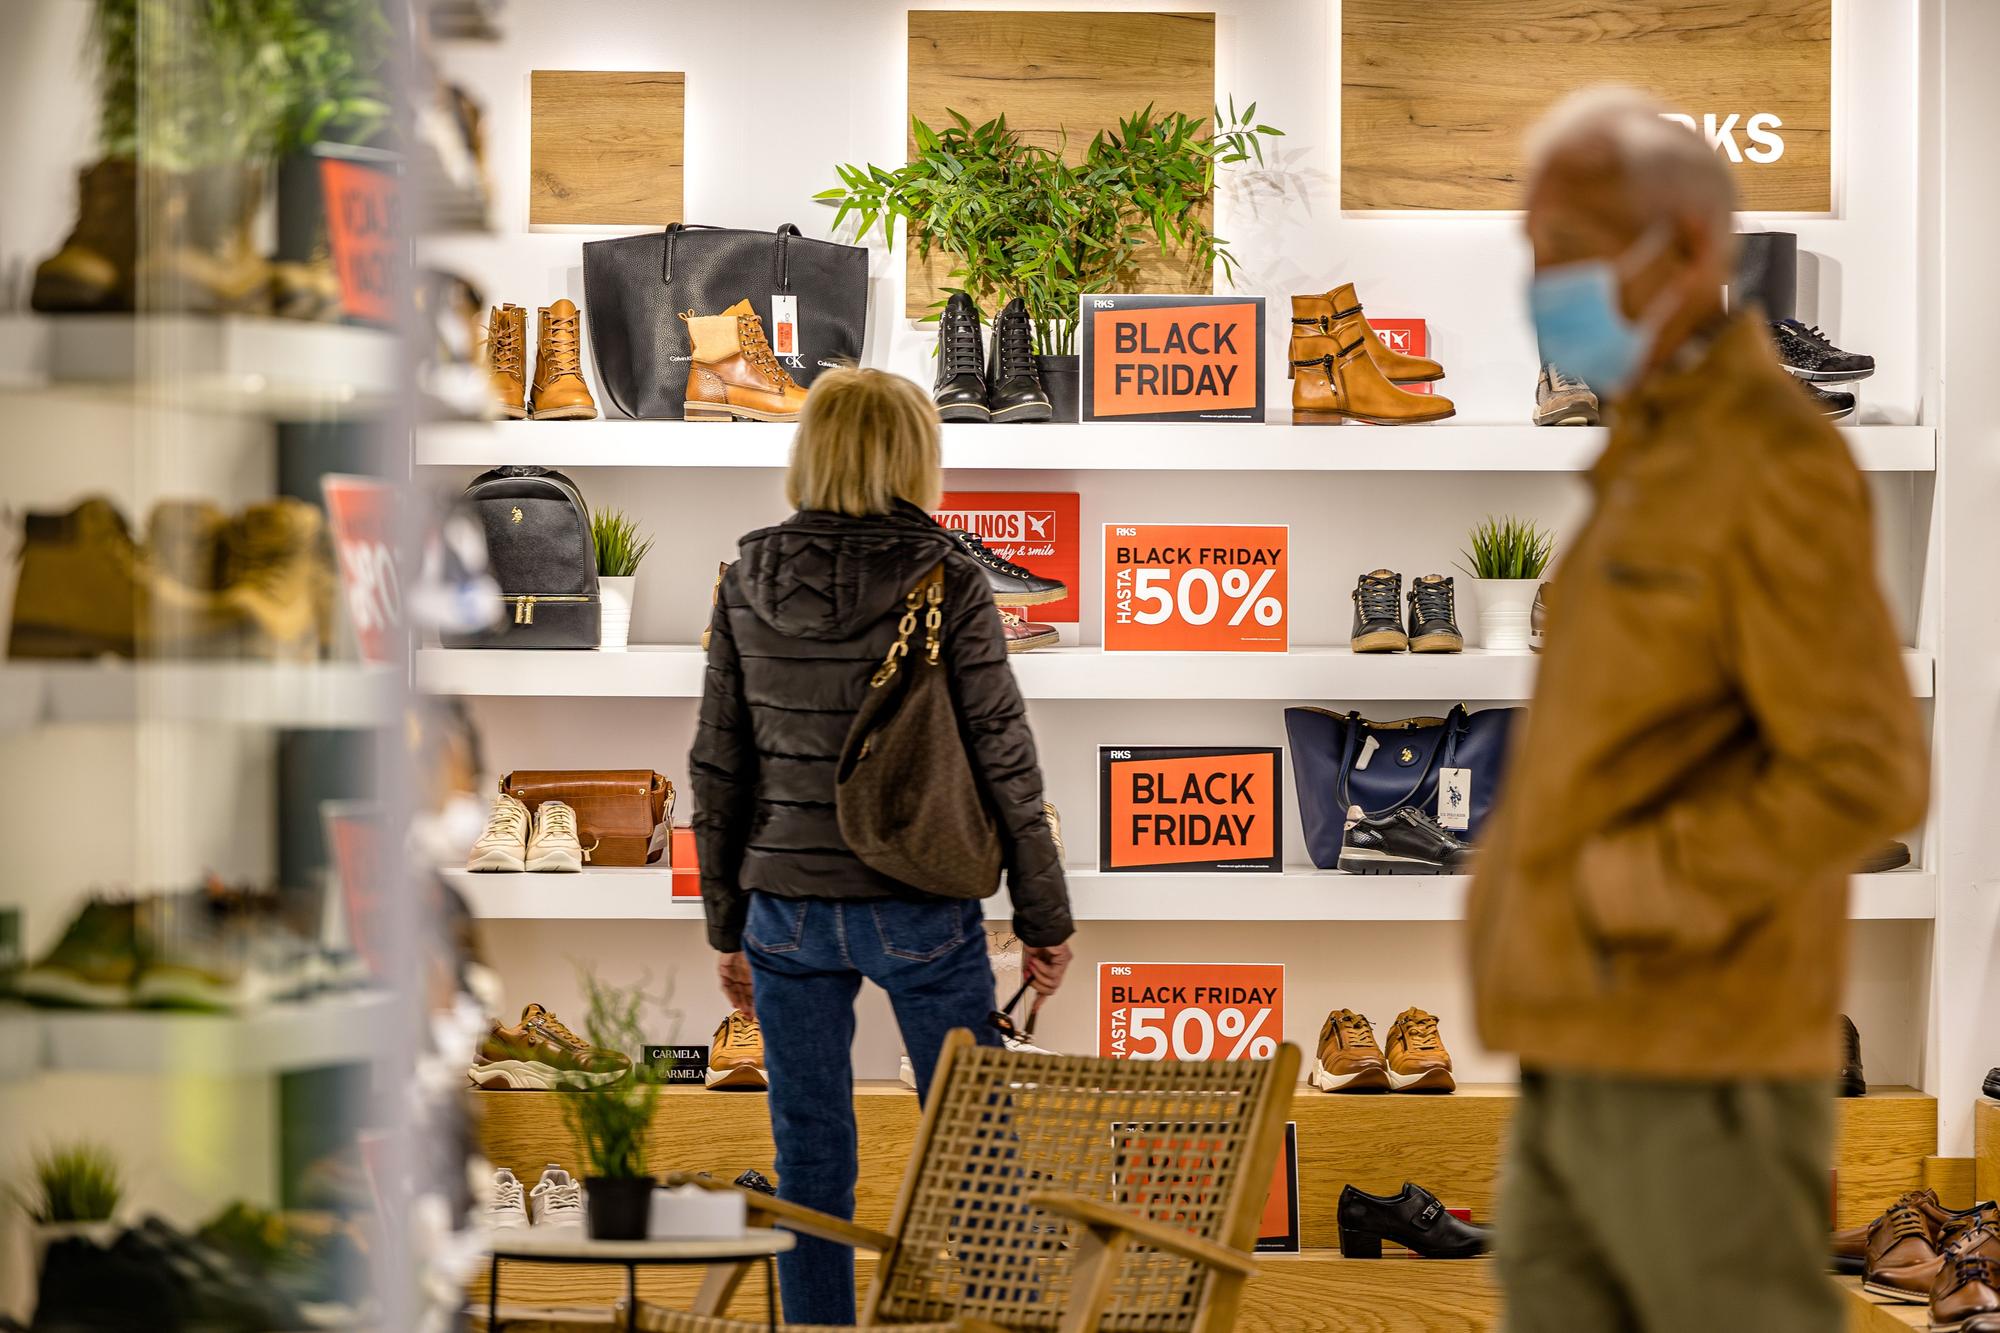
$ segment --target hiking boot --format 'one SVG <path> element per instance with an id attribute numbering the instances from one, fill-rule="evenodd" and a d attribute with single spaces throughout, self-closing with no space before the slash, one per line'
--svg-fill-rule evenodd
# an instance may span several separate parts
<path id="1" fill-rule="evenodd" d="M 1838 1078 L 1839 1095 L 1843 1097 L 1861 1097 L 1867 1092 L 1861 1057 L 1860 1040 L 1856 1026 L 1849 1017 L 1843 1014 L 1841 1018 L 1843 1041 L 1843 1062 Z"/>
<path id="2" fill-rule="evenodd" d="M 136 903 L 93 898 L 83 907 L 54 946 L 39 960 L 14 976 L 14 992 L 31 1003 L 83 1007 L 123 1007 L 129 1003 L 139 968 Z"/>
<path id="3" fill-rule="evenodd" d="M 1358 577 L 1350 596 L 1354 606 L 1350 643 L 1353 652 L 1404 652 L 1410 645 L 1402 617 L 1402 583 L 1400 574 L 1383 568 Z"/>
<path id="4" fill-rule="evenodd" d="M 1060 634 L 1053 626 L 1027 621 L 1021 610 L 1008 606 L 998 607 L 1003 626 L 1007 652 L 1012 653 L 1023 652 L 1057 645 L 1060 641 Z"/>
<path id="5" fill-rule="evenodd" d="M 768 1090 L 769 1085 L 765 1064 L 761 1030 L 755 1019 L 739 1010 L 732 1010 L 717 1029 L 712 1042 L 706 1085 L 710 1089 Z"/>
<path id="6" fill-rule="evenodd" d="M 1065 599 L 1069 594 L 1066 585 L 1056 580 L 1045 578 L 994 553 L 972 532 L 947 528 L 948 534 L 981 565 L 997 603 L 1004 607 L 1047 604 Z"/>
<path id="7" fill-rule="evenodd" d="M 484 831 L 469 850 L 465 865 L 467 870 L 477 872 L 519 872 L 524 870 L 531 820 L 526 804 L 504 791 L 496 796 Z"/>
<path id="8" fill-rule="evenodd" d="M 988 403 L 986 359 L 978 309 L 969 296 L 962 293 L 952 293 L 939 317 L 936 371 L 932 396 L 942 422 L 989 421 L 994 417 Z"/>
<path id="9" fill-rule="evenodd" d="M 292 496 L 248 505 L 228 530 L 224 545 L 222 602 L 244 618 L 244 655 L 286 660 L 314 660 L 331 639 L 336 578 L 321 510 Z"/>
<path id="10" fill-rule="evenodd" d="M 1408 595 L 1408 650 L 1414 653 L 1454 653 L 1462 651 L 1464 646 L 1462 634 L 1455 621 L 1454 580 L 1450 577 L 1433 574 L 1420 576 L 1412 582 Z"/>
<path id="11" fill-rule="evenodd" d="M 691 311 L 682 313 L 693 347 L 683 414 L 686 420 L 716 420 L 797 421 L 807 394 L 775 359 L 759 319 L 746 298 L 718 315 L 700 316 Z"/>
<path id="12" fill-rule="evenodd" d="M 1443 396 L 1407 393 L 1388 380 L 1367 350 L 1371 331 L 1358 313 L 1336 322 L 1330 335 L 1301 337 L 1295 341 L 1291 363 L 1296 372 L 1292 389 L 1293 416 L 1296 424 L 1323 424 L 1352 420 L 1381 425 L 1421 424 L 1455 416 L 1453 401 Z"/>
<path id="13" fill-rule="evenodd" d="M 1441 380 L 1445 374 L 1441 364 L 1432 359 L 1391 351 L 1366 321 L 1354 284 L 1348 283 L 1323 294 L 1292 297 L 1292 335 L 1294 348 L 1302 338 L 1330 335 L 1336 324 L 1351 319 L 1366 345 L 1367 353 L 1386 379 L 1395 385 Z M 1301 355 L 1295 349 L 1292 357 Z"/>
<path id="14" fill-rule="evenodd" d="M 540 1005 L 532 1003 L 524 1007 L 519 1024 L 511 1028 L 495 1023 L 479 1048 L 468 1076 L 481 1089 L 522 1089 L 549 1090 L 605 1087 L 618 1083 L 631 1073 L 631 1059 L 623 1053 L 594 1048 Z"/>
<path id="15" fill-rule="evenodd" d="M 704 653 L 709 649 L 712 633 L 712 623 L 714 611 L 719 604 L 720 585 L 729 567 L 729 562 L 719 562 L 717 571 L 711 590 L 711 608 L 710 623 L 705 623 L 699 635 L 699 645 Z"/>
<path id="16" fill-rule="evenodd" d="M 1386 1042 L 1386 1064 L 1392 1091 L 1414 1093 L 1448 1093 L 1455 1089 L 1451 1057 L 1440 1040 L 1437 1017 L 1413 1007 L 1402 1012 L 1393 1023 Z"/>
<path id="17" fill-rule="evenodd" d="M 1800 381 L 1800 386 L 1823 418 L 1830 420 L 1843 419 L 1853 414 L 1858 404 L 1857 396 L 1850 392 L 1825 390 L 1810 382 Z"/>
<path id="18" fill-rule="evenodd" d="M 529 872 L 579 873 L 590 852 L 580 845 L 575 812 L 567 803 L 555 800 L 545 800 L 535 809 L 526 847 L 523 868 Z"/>
<path id="19" fill-rule="evenodd" d="M 598 413 L 582 372 L 578 309 L 569 299 L 560 299 L 550 306 L 538 309 L 536 363 L 530 415 L 533 420 L 593 420 Z"/>
<path id="20" fill-rule="evenodd" d="M 212 592 L 221 587 L 224 545 L 230 522 L 225 512 L 210 501 L 198 500 L 164 500 L 156 503 L 148 516 L 144 544 L 146 556 L 158 571 L 189 589 Z"/>
<path id="21" fill-rule="evenodd" d="M 505 304 L 490 310 L 486 331 L 486 360 L 493 392 L 505 417 L 511 419 L 526 418 L 525 327 L 525 311 L 517 305 Z"/>
<path id="22" fill-rule="evenodd" d="M 1308 1078 L 1310 1085 L 1327 1092 L 1386 1092 L 1391 1086 L 1386 1062 L 1367 1019 L 1351 1010 L 1343 1009 L 1329 1013 L 1320 1035 L 1316 1060 Z"/>
<path id="23" fill-rule="evenodd" d="M 282 318 L 327 322 L 339 321 L 344 309 L 339 276 L 325 242 L 316 245 L 310 258 L 303 260 L 272 261 L 269 266 L 272 313 Z"/>
<path id="24" fill-rule="evenodd" d="M 263 171 L 230 163 L 164 178 L 158 243 L 149 242 L 136 267 L 136 283 L 144 309 L 209 314 L 269 314 L 272 268 L 255 243 L 256 224 L 265 195 Z"/>
<path id="25" fill-rule="evenodd" d="M 1779 319 L 1771 322 L 1770 327 L 1781 360 L 1786 370 L 1800 379 L 1813 382 L 1848 382 L 1867 378 L 1874 373 L 1875 365 L 1872 356 L 1847 352 L 1833 345 L 1817 326 L 1809 326 L 1796 319 Z"/>
<path id="26" fill-rule="evenodd" d="M 1035 360 L 1033 323 L 1022 300 L 1017 297 L 1009 301 L 994 319 L 990 359 L 987 371 L 987 402 L 991 419 L 996 422 L 1046 422 L 1052 418 L 1052 407 Z"/>
<path id="27" fill-rule="evenodd" d="M 1436 875 L 1465 873 L 1469 870 L 1472 849 L 1416 807 L 1403 806 L 1376 817 L 1365 816 L 1359 807 L 1350 807 L 1337 869 L 1354 874 Z"/>
<path id="28" fill-rule="evenodd" d="M 134 281 L 137 253 L 137 210 L 138 170 L 133 158 L 105 158 L 79 172 L 77 221 L 59 250 L 36 267 L 30 303 L 32 309 L 42 313 L 129 312 L 135 308 Z"/>
<path id="29" fill-rule="evenodd" d="M 1538 375 L 1536 390 L 1536 405 L 1533 421 L 1536 426 L 1596 426 L 1600 420 L 1600 406 L 1597 397 L 1588 385 L 1551 364 L 1543 364 Z"/>

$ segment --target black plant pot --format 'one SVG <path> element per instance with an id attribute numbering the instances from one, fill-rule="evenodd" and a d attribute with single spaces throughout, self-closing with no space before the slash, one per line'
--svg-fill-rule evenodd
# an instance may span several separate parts
<path id="1" fill-rule="evenodd" d="M 1037 370 L 1052 406 L 1052 422 L 1077 422 L 1080 418 L 1080 357 L 1075 355 L 1036 355 Z"/>
<path id="2" fill-rule="evenodd" d="M 588 1232 L 591 1238 L 602 1240 L 644 1240 L 648 1234 L 650 1215 L 650 1199 L 656 1184 L 655 1178 L 650 1176 L 612 1179 L 597 1177 L 586 1177 L 586 1208 Z"/>

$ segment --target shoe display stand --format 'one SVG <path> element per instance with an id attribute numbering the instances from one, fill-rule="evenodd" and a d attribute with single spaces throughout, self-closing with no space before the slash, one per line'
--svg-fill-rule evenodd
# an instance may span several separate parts
<path id="1" fill-rule="evenodd" d="M 1216 222 L 1242 266 L 1235 290 L 1266 296 L 1274 312 L 1264 424 L 945 424 L 941 437 L 949 490 L 1077 492 L 1083 538 L 1080 625 L 1062 625 L 1063 645 L 1012 658 L 1068 845 L 1079 958 L 1036 1040 L 1074 1052 L 1096 1048 L 1095 968 L 1111 961 L 1284 963 L 1287 1039 L 1307 1047 L 1329 1007 L 1352 1006 L 1381 1022 L 1409 1003 L 1437 1011 L 1463 1081 L 1454 1096 L 1335 1097 L 1302 1088 L 1296 1101 L 1305 1254 L 1270 1257 L 1247 1295 L 1243 1329 L 1492 1329 L 1499 1296 L 1491 1261 L 1409 1264 L 1339 1258 L 1332 1212 L 1341 1185 L 1387 1191 L 1413 1179 L 1488 1222 L 1511 1097 L 1512 1062 L 1479 1048 L 1463 969 L 1465 878 L 1356 878 L 1310 868 L 1286 790 L 1285 869 L 1280 875 L 1105 874 L 1097 870 L 1098 745 L 1283 745 L 1282 707 L 1309 703 L 1383 720 L 1523 702 L 1534 688 L 1532 653 L 1359 656 L 1347 650 L 1348 590 L 1359 570 L 1454 574 L 1469 526 L 1487 515 L 1520 515 L 1573 536 L 1606 430 L 1530 426 L 1536 365 L 1519 297 L 1527 266 L 1515 216 L 1342 213 L 1338 205 L 1338 4 L 1216 0 L 1218 92 L 1258 97 L 1289 164 L 1218 204 Z M 1944 38 L 1946 25 L 1986 22 L 1968 0 L 1927 0 L 1922 14 L 1865 0 L 1837 13 L 1838 50 L 1881 52 L 1874 62 L 1838 57 L 1839 103 L 1879 112 L 1842 128 L 1840 207 L 1832 217 L 1747 219 L 1747 226 L 1793 229 L 1816 261 L 1817 319 L 1850 346 L 1869 340 L 1881 367 L 1842 432 L 1870 488 L 1883 578 L 1937 759 L 1933 816 L 1907 832 L 1912 868 L 1852 880 L 1849 1009 L 1861 1029 L 1871 1093 L 1839 1103 L 1838 1209 L 1842 1225 L 1864 1221 L 1926 1178 L 1926 1160 L 1972 1153 L 1968 1090 L 1999 1056 L 1970 1017 L 2000 924 L 1983 835 L 1997 793 L 1986 771 L 2000 716 L 1988 662 L 2000 659 L 2000 630 L 1946 608 L 1982 591 L 2000 560 L 2000 529 L 1980 507 L 1995 472 L 1991 404 L 1962 386 L 1947 413 L 1946 369 L 1975 386 L 2000 347 L 1965 303 L 1947 320 L 1943 294 L 1993 267 L 1974 240 L 2000 191 L 1991 168 L 1959 174 L 1995 94 Z M 744 531 L 781 520 L 792 425 L 610 420 L 441 424 L 414 433 L 410 453 L 419 483 L 447 494 L 495 465 L 549 465 L 573 478 L 589 503 L 616 503 L 658 541 L 639 573 L 628 653 L 418 649 L 412 675 L 419 691 L 466 700 L 493 768 L 652 766 L 684 791 L 714 570 Z M 528 122 L 518 91 L 555 49 L 575 66 L 683 71 L 690 124 L 739 80 L 748 39 L 723 24 L 694 38 L 619 8 L 615 41 L 589 5 L 561 17 L 514 13 L 501 40 L 465 50 L 459 77 L 491 111 L 496 233 L 426 241 L 425 258 L 472 276 L 494 301 L 584 300 L 578 243 L 619 229 L 526 229 Z M 696 903 L 672 898 L 668 869 L 479 876 L 444 868 L 473 915 L 511 1012 L 530 999 L 580 1013 L 575 958 L 616 979 L 668 978 L 680 1017 L 657 1041 L 702 1042 L 722 1009 Z M 685 219 L 762 229 L 790 220 L 820 238 L 831 219 L 808 202 L 841 161 L 900 161 L 907 125 L 898 78 L 859 89 L 836 70 L 896 65 L 910 6 L 881 0 L 833 29 L 802 3 L 772 10 L 757 68 L 842 112 L 796 125 L 782 162 L 752 174 L 689 133 Z M 1097 532 L 1121 522 L 1289 524 L 1291 650 L 1283 654 L 1108 654 L 1101 649 Z M 1283 300 L 1354 278 L 1374 315 L 1424 317 L 1459 415 L 1444 425 L 1302 429 L 1285 412 Z M 863 997 L 855 1053 L 861 1150 L 860 1221 L 884 1221 L 916 1120 L 916 1098 L 888 1080 L 900 1049 L 886 1004 Z M 769 1121 L 762 1096 L 672 1092 L 654 1130 L 661 1170 L 770 1171 Z M 569 1156 L 553 1093 L 468 1094 L 488 1156 L 518 1173 Z M 903 318 L 905 253 L 872 241 L 867 362 L 931 383 L 933 331 Z M 502 1278 L 503 1301 L 606 1309 L 617 1294 L 601 1276 L 552 1269 L 532 1283 Z M 685 1305 L 693 1278 L 644 1277 L 643 1299 Z M 1007 958 L 1005 897 L 988 907 L 997 959 Z M 1968 100 L 1944 135 L 1935 88 Z M 738 1311 L 762 1308 L 753 1278 Z"/>

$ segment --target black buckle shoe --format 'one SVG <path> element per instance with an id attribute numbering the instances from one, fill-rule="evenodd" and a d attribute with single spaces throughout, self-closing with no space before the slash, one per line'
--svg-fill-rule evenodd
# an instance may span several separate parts
<path id="1" fill-rule="evenodd" d="M 1357 874 L 1433 875 L 1467 873 L 1473 849 L 1415 807 L 1403 806 L 1376 817 L 1364 816 L 1356 806 L 1350 810 L 1337 867 L 1341 872 Z"/>
<path id="2" fill-rule="evenodd" d="M 1354 1259 L 1380 1259 L 1383 1239 L 1402 1245 L 1426 1259 L 1461 1259 L 1478 1257 L 1488 1251 L 1490 1238 L 1487 1229 L 1458 1220 L 1428 1191 L 1407 1181 L 1397 1195 L 1385 1197 L 1368 1194 L 1348 1185 L 1344 1187 L 1337 1203 L 1338 1242 L 1343 1257 Z"/>
<path id="3" fill-rule="evenodd" d="M 988 389 L 985 365 L 985 353 L 978 309 L 966 293 L 951 294 L 938 320 L 937 365 L 932 397 L 941 421 L 989 421 L 993 418 L 987 402 Z"/>
<path id="4" fill-rule="evenodd" d="M 995 318 L 987 380 L 987 404 L 994 422 L 1046 422 L 1052 418 L 1052 406 L 1043 385 L 1035 358 L 1032 323 L 1021 298 L 1011 299 Z"/>

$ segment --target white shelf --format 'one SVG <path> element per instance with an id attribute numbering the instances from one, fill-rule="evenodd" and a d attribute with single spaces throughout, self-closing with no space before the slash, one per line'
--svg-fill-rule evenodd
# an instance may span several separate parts
<path id="1" fill-rule="evenodd" d="M 383 1032 L 384 1024 L 399 1010 L 392 996 L 379 993 L 357 993 L 279 1006 L 240 1016 L 158 1011 L 65 1012 L 41 1014 L 39 1023 L 45 1033 L 46 1067 L 51 1070 L 175 1075 L 238 1076 L 275 1073 L 373 1061 L 393 1043 Z"/>
<path id="2" fill-rule="evenodd" d="M 945 467 L 970 470 L 1151 471 L 1458 471 L 1578 472 L 1591 466 L 1608 436 L 1603 428 L 1540 428 L 1524 424 L 1444 424 L 1388 429 L 1370 427 L 1291 429 L 1284 419 L 1265 423 L 1123 423 L 1008 425 L 954 423 L 943 426 Z M 534 464 L 568 469 L 597 467 L 784 468 L 794 427 L 788 424 L 618 420 L 583 422 L 500 421 L 439 424 L 418 430 L 413 455 L 419 465 L 465 467 Z M 1857 426 L 1843 429 L 1860 466 L 1868 471 L 1927 472 L 1935 470 L 1936 432 L 1931 426 Z"/>
<path id="3" fill-rule="evenodd" d="M 45 723 L 160 720 L 300 728 L 357 728 L 382 724 L 394 715 L 399 677 L 393 669 L 348 662 L 183 661 L 102 659 L 88 662 L 0 661 L 0 733 Z"/>
<path id="4" fill-rule="evenodd" d="M 1010 660 L 1024 695 L 1030 699 L 1175 699 L 1397 701 L 1509 701 L 1529 698 L 1537 659 L 1535 653 L 1470 650 L 1460 654 L 1354 654 L 1344 647 L 1295 647 L 1288 653 L 1107 653 L 1092 647 L 1056 648 L 1014 655 Z M 499 649 L 425 649 L 416 654 L 417 687 L 434 694 L 484 696 L 697 698 L 702 692 L 705 658 L 698 646 L 636 645 L 626 653 L 527 651 Z M 1905 650 L 1912 688 L 1919 698 L 1933 694 L 1933 658 L 1928 652 Z"/>
<path id="5" fill-rule="evenodd" d="M 1463 920 L 1470 879 L 1465 876 L 1358 876 L 1300 868 L 1276 874 L 1154 873 L 1103 873 L 1087 867 L 1067 871 L 1073 916 L 1079 921 L 1268 922 L 1358 921 L 1447 922 Z M 703 920 L 699 900 L 670 898 L 670 872 L 648 868 L 591 870 L 565 875 L 479 874 L 449 869 L 444 875 L 462 892 L 474 916 L 489 919 L 570 920 Z M 1909 870 L 1853 877 L 1852 920 L 1927 920 L 1936 917 L 1936 876 L 1928 872 Z M 1013 910 L 1004 892 L 984 902 L 988 919 L 1008 921 Z"/>
<path id="6" fill-rule="evenodd" d="M 27 1077 L 39 1071 L 44 1062 L 45 1034 L 35 1012 L 25 1006 L 9 1005 L 0 1006 L 0 1082 Z"/>
<path id="7" fill-rule="evenodd" d="M 380 406 L 398 386 L 399 343 L 390 332 L 336 324 L 253 316 L 12 314 L 0 316 L 0 346 L 9 354 L 8 386 L 82 386 L 157 394 L 191 410 L 326 417 Z"/>

